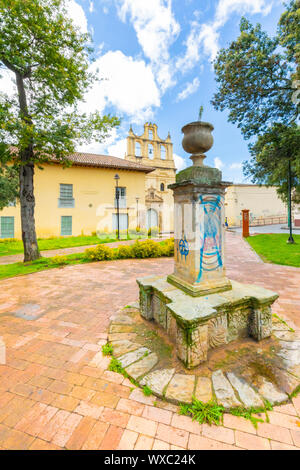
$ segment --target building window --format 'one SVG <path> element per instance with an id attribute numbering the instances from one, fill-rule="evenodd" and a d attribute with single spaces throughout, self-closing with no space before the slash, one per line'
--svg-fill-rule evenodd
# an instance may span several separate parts
<path id="1" fill-rule="evenodd" d="M 135 145 L 135 155 L 136 157 L 140 157 L 142 156 L 141 153 L 141 146 L 140 142 L 136 142 Z"/>
<path id="2" fill-rule="evenodd" d="M 73 185 L 71 184 L 60 184 L 60 194 L 58 207 L 65 208 L 74 208 L 75 206 L 75 202 L 73 196 Z"/>
<path id="3" fill-rule="evenodd" d="M 61 236 L 71 236 L 72 234 L 72 216 L 61 216 Z"/>
<path id="4" fill-rule="evenodd" d="M 165 187 L 164 183 L 161 183 L 160 186 L 160 190 L 162 193 L 165 189 Z"/>
<path id="5" fill-rule="evenodd" d="M 3 239 L 10 238 L 14 238 L 14 217 L 0 217 L 0 238 L 5 238 Z"/>
<path id="6" fill-rule="evenodd" d="M 166 158 L 166 147 L 163 145 L 160 146 L 161 155 L 161 159 L 165 160 Z"/>
<path id="7" fill-rule="evenodd" d="M 14 200 L 9 202 L 8 205 L 8 207 L 16 207 L 16 199 L 14 199 Z"/>
<path id="8" fill-rule="evenodd" d="M 149 129 L 148 132 L 148 138 L 149 140 L 153 140 L 153 130 Z"/>
<path id="9" fill-rule="evenodd" d="M 149 159 L 153 159 L 154 155 L 154 151 L 153 146 L 152 144 L 148 144 L 148 155 Z"/>
<path id="10" fill-rule="evenodd" d="M 115 209 L 117 206 L 117 191 L 119 195 L 119 208 L 125 208 L 127 207 L 126 198 L 126 187 L 117 187 L 119 188 L 115 188 Z"/>
<path id="11" fill-rule="evenodd" d="M 119 214 L 119 230 L 128 230 L 128 214 Z M 118 226 L 118 218 L 116 213 L 113 213 L 112 216 L 112 227 L 113 231 L 117 230 Z"/>

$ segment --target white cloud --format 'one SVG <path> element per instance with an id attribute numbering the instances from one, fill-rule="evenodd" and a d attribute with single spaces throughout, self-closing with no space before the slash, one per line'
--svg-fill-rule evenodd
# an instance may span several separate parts
<path id="1" fill-rule="evenodd" d="M 133 123 L 140 123 L 152 117 L 153 115 L 153 108 L 160 106 L 160 94 L 155 81 L 153 73 L 150 66 L 145 64 L 144 60 L 134 60 L 132 57 L 124 55 L 121 51 L 110 51 L 99 57 L 92 65 L 90 69 L 94 72 L 99 69 L 98 75 L 103 79 L 94 84 L 92 89 L 86 94 L 86 101 L 82 107 L 86 111 L 92 111 L 97 110 L 102 112 L 107 105 L 115 106 L 117 114 L 126 113 L 131 119 Z"/>
<path id="2" fill-rule="evenodd" d="M 115 128 L 113 128 L 110 133 L 110 134 L 106 139 L 101 142 L 94 141 L 89 144 L 83 144 L 80 146 L 78 146 L 76 150 L 80 152 L 83 152 L 99 154 L 104 154 L 104 155 L 108 154 L 107 149 L 111 146 L 116 142 L 118 138 L 118 133 L 117 135 L 118 130 Z"/>
<path id="3" fill-rule="evenodd" d="M 95 11 L 94 7 L 94 3 L 95 2 L 91 1 L 89 3 L 89 12 L 92 13 Z"/>
<path id="4" fill-rule="evenodd" d="M 187 163 L 185 159 L 182 157 L 174 153 L 173 154 L 173 155 L 175 166 L 176 167 L 178 171 L 180 171 L 186 167 L 187 167 Z"/>
<path id="5" fill-rule="evenodd" d="M 219 0 L 216 11 L 215 19 L 215 23 L 221 26 L 225 24 L 233 13 L 237 13 L 241 15 L 246 13 L 267 15 L 271 10 L 272 6 L 272 2 L 264 0 Z"/>
<path id="6" fill-rule="evenodd" d="M 65 4 L 68 16 L 72 19 L 75 25 L 80 29 L 82 33 L 87 33 L 88 31 L 88 24 L 86 16 L 84 11 L 82 7 L 74 0 L 67 0 L 66 4 Z"/>
<path id="7" fill-rule="evenodd" d="M 216 157 L 215 159 L 214 157 L 214 164 L 215 168 L 219 169 L 220 171 L 224 166 L 224 164 L 220 158 Z"/>
<path id="8" fill-rule="evenodd" d="M 127 151 L 127 139 L 125 138 L 123 139 L 117 140 L 115 143 L 107 147 L 107 151 L 109 155 L 121 158 L 124 158 L 125 154 Z"/>
<path id="9" fill-rule="evenodd" d="M 11 71 L 7 69 L 1 69 L 0 72 L 1 75 L 0 80 L 0 92 L 6 94 L 11 97 L 14 95 L 16 95 L 17 91 L 15 80 L 15 74 Z"/>
<path id="10" fill-rule="evenodd" d="M 151 2 L 143 0 L 114 0 L 119 7 L 118 14 L 123 23 L 129 17 L 137 36 L 137 39 L 142 49 L 145 56 L 150 59 L 152 65 L 158 81 L 163 91 L 175 83 L 172 77 L 173 72 L 170 58 L 169 49 L 171 45 L 176 39 L 180 30 L 180 25 L 175 19 L 172 10 L 172 4 L 171 0 L 151 0 Z"/>
<path id="11" fill-rule="evenodd" d="M 272 5 L 268 0 L 219 0 L 215 12 L 214 18 L 212 22 L 200 24 L 197 20 L 191 23 L 191 30 L 185 43 L 186 51 L 184 55 L 177 60 L 176 65 L 177 69 L 181 70 L 183 73 L 192 68 L 196 65 L 200 58 L 200 49 L 202 48 L 205 55 L 209 57 L 212 62 L 215 58 L 219 48 L 219 31 L 229 19 L 231 15 L 236 14 L 242 15 L 247 14 L 259 14 L 266 15 L 271 11 Z"/>
<path id="12" fill-rule="evenodd" d="M 229 168 L 232 169 L 242 169 L 242 165 L 243 167 L 242 163 L 235 163 L 231 164 Z"/>
<path id="13" fill-rule="evenodd" d="M 198 78 L 196 76 L 193 81 L 188 83 L 184 89 L 177 95 L 177 101 L 181 101 L 185 99 L 189 96 L 197 91 L 200 85 L 200 82 Z"/>

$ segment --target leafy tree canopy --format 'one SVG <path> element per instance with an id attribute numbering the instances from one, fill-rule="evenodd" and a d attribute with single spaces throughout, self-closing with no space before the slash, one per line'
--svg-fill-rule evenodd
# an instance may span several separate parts
<path id="1" fill-rule="evenodd" d="M 291 163 L 292 173 L 292 184 L 295 189 L 294 194 L 294 200 L 299 199 L 300 189 L 300 174 L 299 129 L 295 123 L 297 119 L 299 108 L 299 100 L 295 99 L 295 87 L 300 86 L 300 68 L 299 64 L 300 54 L 300 0 L 292 0 L 287 6 L 279 21 L 276 36 L 271 38 L 262 29 L 260 24 L 254 26 L 245 18 L 240 19 L 240 36 L 226 48 L 221 49 L 218 54 L 214 66 L 218 89 L 213 98 L 212 103 L 217 110 L 229 110 L 228 120 L 239 127 L 244 137 L 251 140 L 249 147 L 252 158 L 249 162 L 244 162 L 244 174 L 252 179 L 252 182 L 277 186 L 279 195 L 286 200 L 287 187 L 288 164 Z"/>
<path id="2" fill-rule="evenodd" d="M 245 176 L 249 177 L 256 182 L 260 184 L 266 184 L 272 186 L 277 186 L 277 190 L 280 197 L 285 201 L 287 200 L 288 189 L 287 174 L 287 162 L 291 161 L 291 185 L 294 189 L 292 198 L 294 202 L 300 203 L 300 128 L 295 124 L 288 126 L 276 123 L 267 130 L 264 134 L 260 135 L 255 143 L 250 146 L 250 151 L 252 158 L 249 162 L 245 162 L 243 167 Z"/>
<path id="3" fill-rule="evenodd" d="M 0 143 L 13 147 L 17 159 L 22 151 L 32 145 L 34 151 L 29 160 L 37 163 L 45 161 L 54 155 L 61 161 L 66 161 L 67 155 L 75 150 L 75 146 L 95 139 L 100 140 L 107 136 L 111 128 L 119 124 L 118 118 L 114 116 L 101 116 L 97 111 L 89 115 L 80 111 L 78 103 L 83 99 L 85 94 L 96 78 L 89 71 L 91 48 L 90 35 L 81 33 L 67 16 L 64 0 L 0 0 L 0 64 L 14 73 L 18 92 L 13 97 L 0 94 Z"/>

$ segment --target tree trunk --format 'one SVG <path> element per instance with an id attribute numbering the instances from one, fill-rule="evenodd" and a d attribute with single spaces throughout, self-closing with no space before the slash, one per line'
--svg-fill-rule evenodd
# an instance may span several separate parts
<path id="1" fill-rule="evenodd" d="M 21 163 L 19 171 L 20 191 L 21 219 L 22 237 L 24 249 L 24 262 L 31 261 L 40 258 L 40 255 L 36 236 L 34 211 L 35 207 L 34 186 L 34 173 L 33 150 L 33 146 L 32 141 L 29 141 L 27 146 L 20 152 L 20 157 Z M 20 73 L 16 71 L 16 80 L 20 109 L 20 115 L 23 122 L 27 125 L 32 126 L 32 119 L 28 111 L 28 108 L 24 83 L 24 78 Z"/>
<path id="2" fill-rule="evenodd" d="M 34 183 L 33 179 L 34 175 L 34 164 L 25 164 L 20 166 L 19 172 L 20 186 L 20 194 L 21 216 L 22 237 L 24 248 L 24 262 L 31 261 L 38 259 L 40 255 L 36 236 L 34 210 L 35 206 L 34 187 Z"/>

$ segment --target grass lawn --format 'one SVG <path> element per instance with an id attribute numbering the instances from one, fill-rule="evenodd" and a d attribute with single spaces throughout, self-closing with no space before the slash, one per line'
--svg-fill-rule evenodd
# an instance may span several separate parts
<path id="1" fill-rule="evenodd" d="M 21 275 L 29 274 L 45 270 L 56 268 L 61 268 L 65 266 L 70 265 L 80 264 L 94 262 L 88 258 L 85 253 L 77 253 L 75 254 L 66 255 L 60 256 L 60 255 L 52 257 L 47 258 L 43 257 L 35 261 L 26 263 L 20 262 L 10 264 L 0 265 L 0 279 L 4 279 Z M 167 241 L 163 241 L 159 242 L 154 243 L 160 245 L 165 245 Z M 113 248 L 112 251 L 118 251 L 118 248 Z"/>
<path id="2" fill-rule="evenodd" d="M 289 234 L 262 234 L 251 236 L 245 239 L 264 261 L 289 266 L 300 267 L 300 235 L 293 235 L 296 244 L 290 244 L 286 243 L 289 237 Z"/>
<path id="3" fill-rule="evenodd" d="M 100 238 L 100 239 L 96 236 L 73 236 L 71 237 L 62 237 L 46 239 L 38 239 L 39 250 L 53 250 L 63 248 L 91 245 L 102 243 L 108 243 L 118 241 L 113 238 Z M 14 241 L 4 240 L 2 242 L 0 238 L 0 256 L 5 256 L 23 253 L 23 244 L 21 240 L 12 240 Z"/>
<path id="4" fill-rule="evenodd" d="M 63 257 L 67 260 L 63 265 L 59 262 L 55 262 L 55 258 L 42 258 L 32 262 L 24 263 L 20 262 L 11 264 L 4 265 L 0 265 L 0 279 L 12 277 L 20 275 L 28 274 L 44 270 L 56 268 L 61 267 L 67 265 L 79 264 L 88 262 L 90 261 L 84 258 L 84 252 L 79 254 L 71 254 Z"/>

